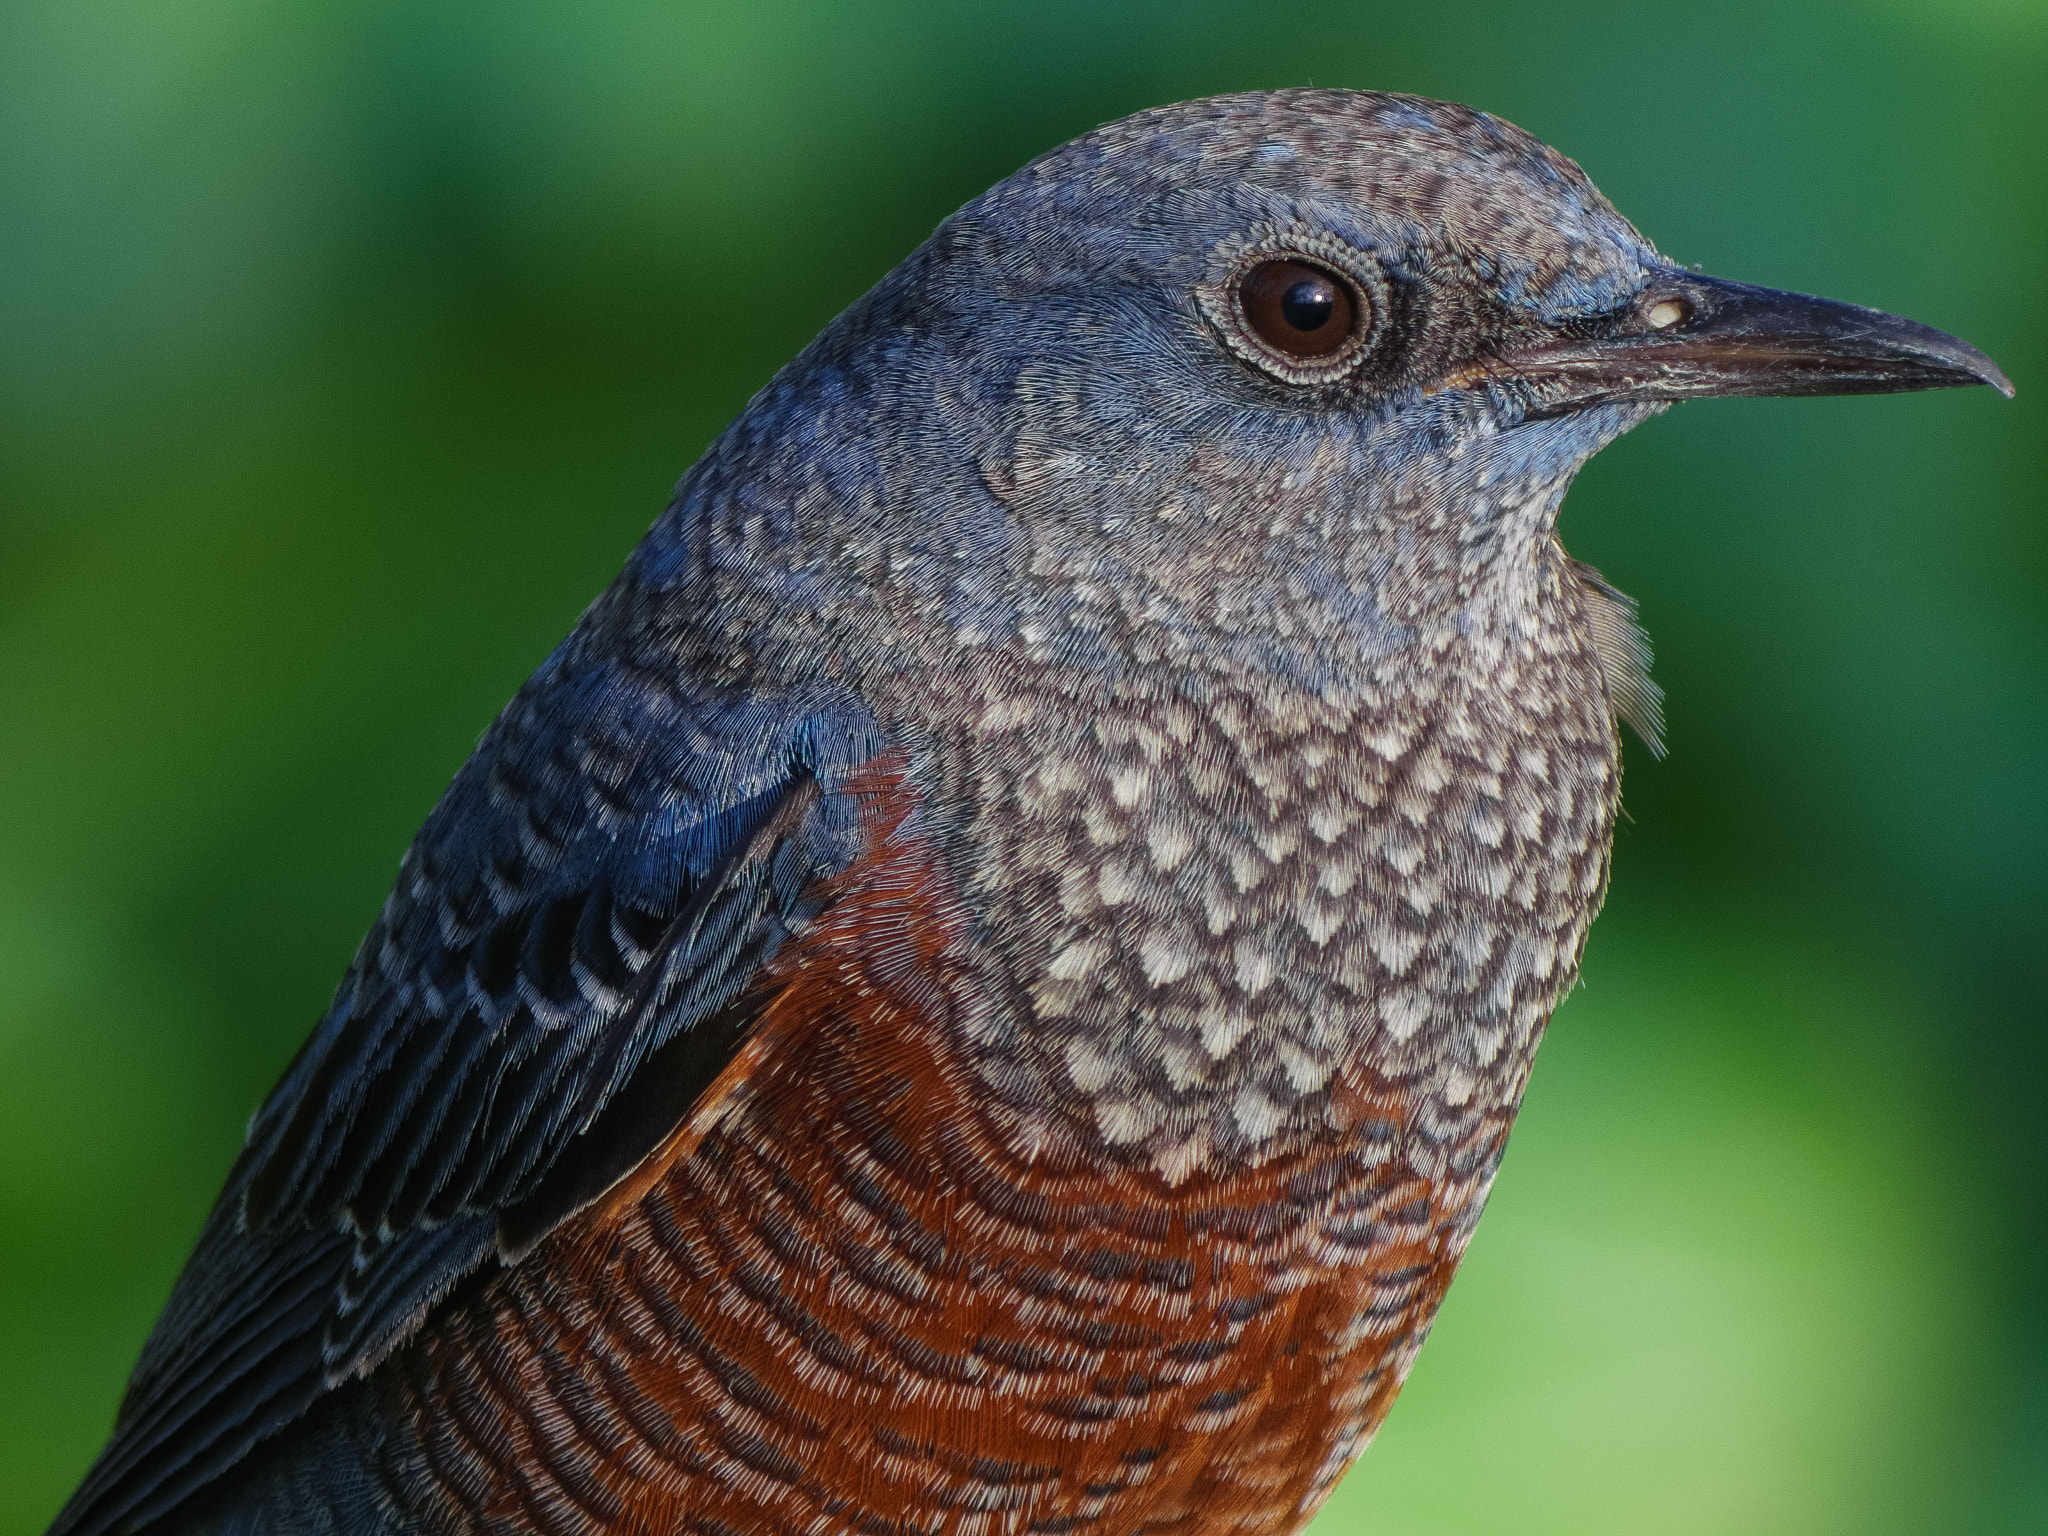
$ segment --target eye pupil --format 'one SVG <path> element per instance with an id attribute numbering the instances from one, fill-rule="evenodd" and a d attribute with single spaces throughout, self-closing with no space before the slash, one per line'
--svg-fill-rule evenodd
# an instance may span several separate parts
<path id="1" fill-rule="evenodd" d="M 1354 285 L 1334 273 L 1298 260 L 1276 259 L 1258 263 L 1245 276 L 1239 288 L 1239 301 L 1246 326 L 1261 343 L 1293 360 L 1318 360 L 1332 357 L 1347 345 L 1370 318 L 1370 312 Z"/>
<path id="2" fill-rule="evenodd" d="M 1306 279 L 1289 287 L 1281 301 L 1281 314 L 1288 324 L 1298 331 L 1316 332 L 1326 325 L 1337 302 L 1337 297 L 1331 285 L 1320 279 Z"/>

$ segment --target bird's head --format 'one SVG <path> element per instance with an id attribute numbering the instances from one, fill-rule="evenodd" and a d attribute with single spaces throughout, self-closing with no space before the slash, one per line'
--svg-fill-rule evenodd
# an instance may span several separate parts
<path id="1" fill-rule="evenodd" d="M 1702 277 L 1660 256 L 1568 160 L 1511 125 L 1471 109 L 1395 95 L 1305 89 L 1189 102 L 1119 121 L 1049 153 L 962 210 L 880 290 L 861 323 L 890 331 L 923 442 L 965 446 L 1036 541 L 1035 568 L 1201 628 L 1259 631 L 1285 587 L 1341 609 L 1368 644 L 1397 646 L 1430 629 L 1465 621 L 1547 541 L 1557 503 L 1576 468 L 1602 445 L 1672 401 L 1699 396 L 1885 392 L 2006 381 L 1986 356 L 1943 332 L 1871 310 Z"/>
<path id="2" fill-rule="evenodd" d="M 1081 667 L 1171 648 L 1184 664 L 1242 664 L 1320 687 L 1367 661 L 1441 647 L 1448 634 L 1525 629 L 1551 559 L 1557 503 L 1585 458 L 1668 403 L 1693 396 L 1852 393 L 2008 383 L 1987 357 L 1949 335 L 1881 312 L 1703 277 L 1661 257 L 1568 160 L 1499 118 L 1418 97 L 1297 89 L 1188 102 L 1120 120 L 1048 153 L 963 208 L 775 380 L 701 461 L 631 568 L 671 611 L 758 615 L 740 651 L 873 651 L 885 666 L 1010 636 Z M 754 591 L 752 603 L 697 589 L 700 581 Z"/>
<path id="3" fill-rule="evenodd" d="M 1662 258 L 1565 158 L 1486 114 L 1407 97 L 1295 90 L 1185 103 L 1114 123 L 1048 154 L 966 206 L 775 379 L 695 468 L 593 628 L 625 622 L 677 637 L 692 669 L 758 689 L 851 691 L 932 787 L 924 812 L 1018 989 L 1016 1009 L 990 1003 L 967 1028 L 1000 1098 L 1038 1146 L 1047 1104 L 1071 1103 L 1115 1145 L 1145 1145 L 1174 1179 L 1209 1155 L 1243 1156 L 1312 1116 L 1339 1066 L 1432 1085 L 1432 1137 L 1508 1101 L 1596 905 L 1616 791 L 1613 716 L 1646 721 L 1640 647 L 1554 542 L 1556 505 L 1586 457 L 1671 401 L 1706 394 L 1807 394 L 2005 383 L 1988 359 L 1947 335 L 1872 311 L 1702 278 Z"/>

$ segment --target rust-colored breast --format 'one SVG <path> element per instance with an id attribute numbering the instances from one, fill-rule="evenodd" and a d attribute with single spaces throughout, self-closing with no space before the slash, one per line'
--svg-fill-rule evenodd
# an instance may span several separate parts
<path id="1" fill-rule="evenodd" d="M 880 851 L 801 950 L 777 963 L 786 985 L 717 1100 L 623 1195 L 437 1315 L 429 1332 L 381 1371 L 376 1390 L 403 1433 L 387 1441 L 385 1474 L 430 1530 L 668 1533 L 1152 1530 L 1286 1532 L 1311 1513 L 1390 1405 L 1460 1255 L 1506 1121 L 1459 1180 L 1424 1181 L 1405 1168 L 1400 1107 L 1367 1092 L 1347 1142 L 1171 1187 L 1151 1168 L 1019 1156 L 989 1119 L 949 1023 L 946 951 L 960 936 L 935 870 L 891 814 Z"/>

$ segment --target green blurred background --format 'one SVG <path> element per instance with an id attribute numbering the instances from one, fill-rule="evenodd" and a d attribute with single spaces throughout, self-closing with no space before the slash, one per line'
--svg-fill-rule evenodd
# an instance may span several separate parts
<path id="1" fill-rule="evenodd" d="M 1050 144 L 1144 105 L 1221 90 L 1306 82 L 1405 89 L 1483 104 L 1563 148 L 1669 253 L 1720 274 L 1882 305 L 1957 331 L 1995 354 L 2022 392 L 1688 405 L 1605 453 L 1565 509 L 1568 542 L 1641 599 L 1670 697 L 1670 761 L 1633 753 L 1611 905 L 1547 1049 L 1487 1220 L 1412 1386 L 1318 1532 L 1851 1533 L 2048 1531 L 2048 431 L 2048 5 L 2039 0 L 1708 5 L 1067 0 L 1036 6 L 369 0 L 45 0 L 0 9 L 0 1535 L 37 1533 L 83 1469 L 252 1110 L 320 1011 L 421 817 L 493 713 L 617 567 L 681 470 L 772 370 L 960 203 Z"/>

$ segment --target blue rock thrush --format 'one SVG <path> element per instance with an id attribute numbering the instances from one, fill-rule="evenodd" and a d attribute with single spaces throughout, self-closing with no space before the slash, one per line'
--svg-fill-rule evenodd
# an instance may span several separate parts
<path id="1" fill-rule="evenodd" d="M 1879 312 L 1697 276 L 1660 257 L 1567 160 L 1495 117 L 1411 97 L 1286 90 L 1147 111 L 1053 150 L 966 207 L 778 375 L 709 449 L 617 580 L 508 706 L 428 819 L 330 1009 L 263 1109 L 131 1382 L 113 1436 L 54 1532 L 581 1536 L 1294 1531 L 1317 1507 L 1387 1413 L 1476 1222 L 1540 1039 L 1603 895 L 1618 787 L 1617 717 L 1654 738 L 1657 700 L 1629 603 L 1559 547 L 1554 514 L 1580 464 L 1678 398 L 1896 391 L 2006 381 L 1987 357 L 1945 334 Z"/>

